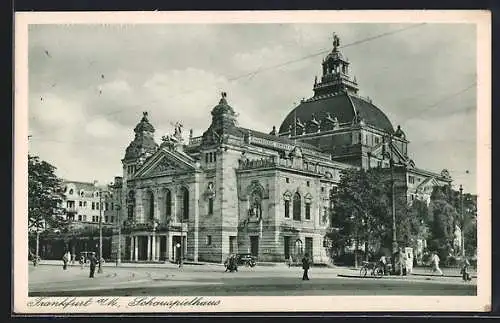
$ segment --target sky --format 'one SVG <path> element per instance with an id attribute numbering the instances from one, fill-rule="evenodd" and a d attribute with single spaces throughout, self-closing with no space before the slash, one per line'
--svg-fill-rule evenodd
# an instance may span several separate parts
<path id="1" fill-rule="evenodd" d="M 321 77 L 321 60 L 332 47 L 332 32 L 340 37 L 343 54 L 351 61 L 351 74 L 355 76 L 360 88 L 360 95 L 367 97 L 389 117 L 394 127 L 400 124 L 410 142 L 409 153 L 418 168 L 439 172 L 447 168 L 454 179 L 454 185 L 462 184 L 466 192 L 476 193 L 476 29 L 474 24 L 275 24 L 204 24 L 90 25 L 29 25 L 28 62 L 29 96 L 28 101 L 29 151 L 57 167 L 57 174 L 66 179 L 107 183 L 122 175 L 121 159 L 134 136 L 133 129 L 146 110 L 155 129 L 158 144 L 162 135 L 173 133 L 173 125 L 177 120 L 183 123 L 186 136 L 192 128 L 195 136 L 200 136 L 210 124 L 212 108 L 218 103 L 221 91 L 227 92 L 227 100 L 238 114 L 239 125 L 268 133 L 274 125 L 278 128 L 286 116 L 301 99 L 311 97 L 315 75 Z"/>

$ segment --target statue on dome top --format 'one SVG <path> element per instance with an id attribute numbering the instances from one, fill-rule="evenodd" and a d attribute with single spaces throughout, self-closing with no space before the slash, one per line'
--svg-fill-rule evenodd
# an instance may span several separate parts
<path id="1" fill-rule="evenodd" d="M 340 45 L 340 40 L 336 33 L 334 31 L 333 36 L 333 44 L 334 50 L 337 50 Z"/>

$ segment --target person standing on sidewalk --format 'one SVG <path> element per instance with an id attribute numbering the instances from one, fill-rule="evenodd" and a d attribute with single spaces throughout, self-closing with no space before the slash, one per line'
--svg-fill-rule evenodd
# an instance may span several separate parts
<path id="1" fill-rule="evenodd" d="M 302 267 L 304 271 L 302 280 L 309 280 L 308 273 L 308 271 L 310 267 L 310 261 L 308 257 L 308 256 L 307 252 L 304 257 L 302 259 Z"/>
<path id="2" fill-rule="evenodd" d="M 96 266 L 98 263 L 98 261 L 95 255 L 92 253 L 89 258 L 90 270 L 89 278 L 94 278 L 94 277 Z"/>

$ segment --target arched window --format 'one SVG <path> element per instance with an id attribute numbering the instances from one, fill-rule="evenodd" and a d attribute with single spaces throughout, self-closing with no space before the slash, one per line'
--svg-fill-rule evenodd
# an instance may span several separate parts
<path id="1" fill-rule="evenodd" d="M 165 191 L 165 215 L 167 219 L 171 217 L 172 209 L 171 191 L 167 189 Z"/>
<path id="2" fill-rule="evenodd" d="M 285 218 L 290 218 L 290 201 L 292 196 L 290 192 L 288 191 L 286 191 L 283 196 L 284 200 L 285 212 Z"/>
<path id="3" fill-rule="evenodd" d="M 311 194 L 307 193 L 304 198 L 305 200 L 305 218 L 306 220 L 310 220 L 311 218 L 311 206 L 312 198 Z"/>
<path id="4" fill-rule="evenodd" d="M 301 240 L 299 239 L 298 239 L 295 241 L 294 252 L 297 258 L 298 257 L 302 256 L 303 252 L 303 244 Z"/>
<path id="5" fill-rule="evenodd" d="M 181 205 L 182 205 L 181 215 L 183 220 L 188 220 L 189 218 L 189 192 L 187 188 L 183 187 L 181 189 L 181 195 L 182 201 Z"/>
<path id="6" fill-rule="evenodd" d="M 148 219 L 152 221 L 153 219 L 154 221 L 154 196 L 152 191 L 150 191 L 147 193 L 148 205 Z"/>
<path id="7" fill-rule="evenodd" d="M 310 201 L 305 203 L 305 218 L 306 220 L 310 220 L 311 219 L 310 215 L 311 213 L 311 205 Z"/>
<path id="8" fill-rule="evenodd" d="M 299 193 L 298 192 L 294 194 L 293 201 L 293 220 L 297 220 L 300 221 L 301 219 L 301 197 Z"/>

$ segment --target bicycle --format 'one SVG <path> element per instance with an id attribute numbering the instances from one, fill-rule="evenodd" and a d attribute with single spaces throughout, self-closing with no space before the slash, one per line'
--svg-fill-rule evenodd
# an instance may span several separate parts
<path id="1" fill-rule="evenodd" d="M 364 278 L 364 276 L 365 278 L 370 270 L 370 276 L 378 278 L 381 278 L 384 274 L 384 269 L 380 263 L 375 263 L 371 262 L 363 261 L 362 266 L 360 270 L 360 276 Z"/>

